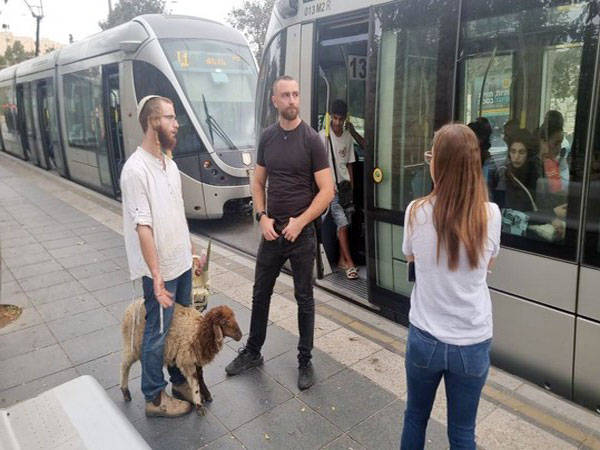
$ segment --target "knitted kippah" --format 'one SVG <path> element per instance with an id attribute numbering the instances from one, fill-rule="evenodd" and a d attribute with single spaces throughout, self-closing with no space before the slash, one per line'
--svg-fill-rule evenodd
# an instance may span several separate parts
<path id="1" fill-rule="evenodd" d="M 142 111 L 146 103 L 153 98 L 160 98 L 160 96 L 156 95 L 148 95 L 141 99 L 137 107 L 137 114 L 138 120 L 139 120 Z"/>

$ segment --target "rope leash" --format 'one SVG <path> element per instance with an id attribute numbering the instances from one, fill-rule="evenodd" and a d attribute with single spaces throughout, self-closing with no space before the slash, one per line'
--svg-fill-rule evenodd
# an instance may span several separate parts
<path id="1" fill-rule="evenodd" d="M 132 353 L 133 353 L 134 347 L 134 343 L 135 329 L 137 320 L 138 312 L 138 308 L 135 307 L 135 280 L 132 280 L 132 303 L 134 306 L 134 318 L 132 326 L 131 337 L 130 348 Z"/>
<path id="2" fill-rule="evenodd" d="M 164 322 L 163 309 L 162 305 L 159 305 L 160 311 L 160 334 L 163 334 L 164 330 Z"/>

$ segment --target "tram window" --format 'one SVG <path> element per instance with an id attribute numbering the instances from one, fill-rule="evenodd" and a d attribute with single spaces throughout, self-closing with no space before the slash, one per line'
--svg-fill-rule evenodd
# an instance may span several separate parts
<path id="1" fill-rule="evenodd" d="M 61 146 L 58 126 L 58 122 L 55 108 L 55 95 L 53 79 L 48 79 L 46 86 L 46 90 L 45 109 L 44 113 L 47 117 L 48 125 L 50 129 L 51 149 L 51 154 L 55 158 L 59 158 L 61 164 L 65 164 L 62 161 L 60 146 Z"/>
<path id="2" fill-rule="evenodd" d="M 554 2 L 552 6 L 539 7 L 538 2 L 522 2 L 520 11 L 499 3 L 495 10 L 476 0 L 466 0 L 461 28 L 461 45 L 458 69 L 458 119 L 467 123 L 473 123 L 481 142 L 482 168 L 492 200 L 500 206 L 502 214 L 503 245 L 523 250 L 566 259 L 574 259 L 578 232 L 582 173 L 577 168 L 583 160 L 587 120 L 589 116 L 589 89 L 579 89 L 592 83 L 595 48 L 597 44 L 597 18 L 588 3 Z"/>
<path id="3" fill-rule="evenodd" d="M 83 71 L 67 74 L 63 78 L 65 97 L 65 105 L 67 133 L 69 145 L 86 149 L 96 150 L 102 153 L 106 153 L 105 132 L 104 128 L 102 94 L 102 75 L 99 67 L 95 67 Z"/>
<path id="4" fill-rule="evenodd" d="M 277 121 L 277 112 L 273 106 L 271 100 L 273 84 L 278 77 L 284 74 L 285 70 L 286 50 L 287 35 L 286 30 L 282 30 L 270 43 L 263 53 L 262 64 L 257 86 L 256 107 L 257 114 L 259 119 L 258 123 L 260 128 L 255 132 L 258 137 L 263 130 Z"/>
<path id="5" fill-rule="evenodd" d="M 97 66 L 85 70 L 63 75 L 67 137 L 69 146 L 80 148 L 95 152 L 101 186 L 109 190 L 113 189 L 112 175 L 110 169 L 106 138 L 106 131 L 104 121 L 104 114 L 101 67 Z"/>
<path id="6" fill-rule="evenodd" d="M 432 185 L 428 167 L 424 161 L 424 152 L 431 144 L 436 118 L 438 114 L 436 101 L 439 69 L 444 67 L 439 65 L 443 21 L 445 14 L 452 14 L 454 2 L 438 2 L 434 6 L 414 2 L 410 9 L 402 4 L 388 6 L 377 10 L 376 15 L 381 24 L 378 76 L 378 105 L 376 121 L 375 165 L 383 171 L 383 181 L 375 186 L 375 207 L 403 212 L 410 201 L 430 193 Z"/>
<path id="7" fill-rule="evenodd" d="M 171 83 L 164 74 L 155 67 L 148 63 L 141 61 L 134 61 L 133 66 L 136 94 L 138 101 L 148 95 L 160 95 L 173 101 L 179 125 L 176 148 L 174 152 L 174 158 L 200 153 L 205 153 L 207 150 L 198 135 L 179 97 Z"/>
<path id="8" fill-rule="evenodd" d="M 15 102 L 15 92 L 13 86 L 5 86 L 0 88 L 0 121 L 1 133 L 5 140 L 10 136 L 12 141 L 16 141 L 18 138 L 18 129 L 17 110 Z"/>
<path id="9" fill-rule="evenodd" d="M 24 85 L 24 100 L 25 118 L 27 134 L 29 138 L 35 138 L 33 118 L 33 111 L 32 98 L 31 85 L 32 84 L 28 83 Z"/>
<path id="10" fill-rule="evenodd" d="M 231 43 L 198 39 L 162 39 L 161 43 L 182 88 L 209 140 L 215 150 L 235 150 L 252 148 L 255 144 L 254 128 L 255 124 L 254 116 L 255 112 L 254 104 L 257 75 L 255 63 L 248 47 Z"/>

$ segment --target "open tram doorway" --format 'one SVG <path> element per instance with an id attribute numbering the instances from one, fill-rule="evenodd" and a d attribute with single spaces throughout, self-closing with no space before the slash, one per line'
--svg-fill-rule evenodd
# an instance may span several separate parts
<path id="1" fill-rule="evenodd" d="M 113 182 L 113 186 L 115 198 L 121 199 L 120 182 L 120 175 L 126 160 L 123 139 L 123 133 L 121 115 L 121 100 L 119 80 L 119 67 L 117 64 L 103 65 L 103 85 L 105 134 L 107 139 L 110 171 Z"/>
<path id="2" fill-rule="evenodd" d="M 320 23 L 317 28 L 313 85 L 313 127 L 321 133 L 325 133 L 326 127 L 333 138 L 334 128 L 327 126 L 326 113 L 330 113 L 332 104 L 341 99 L 347 106 L 347 118 L 343 128 L 343 133 L 349 133 L 353 127 L 352 135 L 365 138 L 365 100 L 367 69 L 367 59 L 369 28 L 368 15 L 365 13 L 333 22 L 329 21 Z M 316 281 L 320 286 L 342 294 L 356 301 L 369 305 L 368 300 L 365 216 L 365 200 L 364 175 L 365 149 L 359 144 L 360 139 L 352 138 L 350 151 L 354 156 L 351 170 L 353 189 L 354 210 L 350 215 L 350 224 L 347 228 L 347 233 L 350 253 L 354 266 L 358 271 L 358 278 L 352 279 L 347 272 L 347 267 L 339 267 L 341 252 L 337 225 L 330 208 L 324 218 L 321 229 L 321 237 L 326 257 L 321 259 L 319 273 L 324 276 Z M 336 147 L 345 140 L 324 139 L 331 164 L 332 158 L 332 145 Z M 339 182 L 343 175 L 339 171 L 334 171 Z M 337 151 L 334 157 L 341 158 Z M 340 165 L 344 161 L 338 159 Z"/>

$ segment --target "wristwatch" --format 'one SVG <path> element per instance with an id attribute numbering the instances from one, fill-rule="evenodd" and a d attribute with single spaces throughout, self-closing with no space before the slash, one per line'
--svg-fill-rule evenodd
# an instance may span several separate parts
<path id="1" fill-rule="evenodd" d="M 261 222 L 260 221 L 263 215 L 267 215 L 267 212 L 265 211 L 260 211 L 262 212 L 257 212 L 255 216 L 257 222 Z"/>

